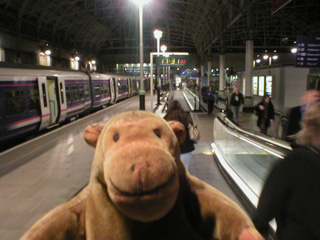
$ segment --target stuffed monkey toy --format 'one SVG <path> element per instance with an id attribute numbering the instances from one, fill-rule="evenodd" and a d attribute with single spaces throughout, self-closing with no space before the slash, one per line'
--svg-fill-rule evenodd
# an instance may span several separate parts
<path id="1" fill-rule="evenodd" d="M 243 210 L 221 192 L 193 176 L 187 172 L 180 158 L 179 144 L 183 142 L 186 135 L 184 126 L 177 121 L 167 122 L 155 114 L 144 111 L 132 111 L 115 115 L 105 124 L 98 124 L 87 126 L 84 132 L 84 137 L 88 144 L 96 148 L 94 156 L 89 184 L 77 195 L 69 201 L 57 207 L 42 218 L 23 236 L 22 240 L 124 240 L 213 240 L 262 240 L 261 235 L 256 231 L 252 222 Z"/>

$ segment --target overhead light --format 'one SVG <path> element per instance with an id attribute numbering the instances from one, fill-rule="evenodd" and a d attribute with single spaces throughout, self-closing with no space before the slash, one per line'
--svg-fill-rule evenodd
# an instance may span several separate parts
<path id="1" fill-rule="evenodd" d="M 265 58 L 265 60 L 269 58 L 269 56 L 268 55 L 264 55 L 263 58 L 264 60 Z"/>
<path id="2" fill-rule="evenodd" d="M 296 53 L 297 52 L 297 48 L 292 48 L 291 51 L 292 53 Z"/>
<path id="3" fill-rule="evenodd" d="M 156 39 L 160 39 L 162 36 L 162 31 L 158 30 L 155 30 L 154 32 L 154 36 Z"/>
<path id="4" fill-rule="evenodd" d="M 47 56 L 51 55 L 51 50 L 47 49 L 45 52 L 45 53 Z"/>
<path id="5" fill-rule="evenodd" d="M 275 60 L 278 59 L 278 55 L 275 55 L 271 58 Z"/>
<path id="6" fill-rule="evenodd" d="M 134 2 L 139 5 L 143 5 L 149 2 L 149 0 L 131 0 Z"/>
<path id="7" fill-rule="evenodd" d="M 79 55 L 78 57 L 77 55 L 75 58 L 76 61 L 79 61 L 80 59 Z"/>
<path id="8" fill-rule="evenodd" d="M 262 61 L 259 59 L 257 59 L 256 62 L 259 63 Z"/>
<path id="9" fill-rule="evenodd" d="M 97 61 L 93 60 L 90 62 L 94 65 L 97 63 L 95 62 Z"/>
<path id="10" fill-rule="evenodd" d="M 167 47 L 164 45 L 161 46 L 161 51 L 164 52 L 167 50 Z"/>

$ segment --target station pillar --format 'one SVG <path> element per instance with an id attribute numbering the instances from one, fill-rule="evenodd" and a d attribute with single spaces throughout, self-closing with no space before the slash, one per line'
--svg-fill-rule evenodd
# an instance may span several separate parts
<path id="1" fill-rule="evenodd" d="M 246 40 L 246 55 L 245 60 L 246 58 L 245 65 L 245 96 L 252 96 L 252 84 L 253 68 L 254 50 L 254 44 L 253 40 Z"/>
<path id="2" fill-rule="evenodd" d="M 220 48 L 219 64 L 220 62 L 219 73 L 219 90 L 224 90 L 224 89 L 226 85 L 225 74 L 224 75 L 225 63 L 225 51 L 223 47 L 221 50 Z"/>
<path id="3" fill-rule="evenodd" d="M 212 57 L 210 56 L 208 56 L 208 75 L 207 73 L 208 79 L 208 85 L 210 85 L 211 70 L 211 65 Z"/>

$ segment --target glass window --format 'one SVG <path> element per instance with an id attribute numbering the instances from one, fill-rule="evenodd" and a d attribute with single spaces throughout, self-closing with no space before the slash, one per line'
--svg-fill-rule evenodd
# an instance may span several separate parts
<path id="1" fill-rule="evenodd" d="M 4 99 L 5 105 L 6 115 L 13 115 L 23 113 L 25 110 L 25 105 L 24 92 L 21 90 L 15 90 L 11 91 L 6 91 L 4 95 Z"/>
<path id="2" fill-rule="evenodd" d="M 80 85 L 79 88 L 79 94 L 80 100 L 84 100 L 84 89 L 83 85 Z"/>
<path id="3" fill-rule="evenodd" d="M 105 82 L 107 83 L 103 83 L 103 96 L 108 96 L 110 91 L 109 88 L 109 83 Z"/>
<path id="4" fill-rule="evenodd" d="M 72 101 L 79 101 L 79 94 L 77 86 L 73 86 L 72 88 L 71 86 L 71 97 Z"/>
<path id="5" fill-rule="evenodd" d="M 100 85 L 98 84 L 93 85 L 95 86 L 95 97 L 100 97 Z"/>
<path id="6" fill-rule="evenodd" d="M 71 98 L 70 89 L 67 85 L 66 87 L 66 97 L 67 103 L 70 103 L 71 102 Z"/>
<path id="7" fill-rule="evenodd" d="M 28 95 L 28 99 L 29 109 L 30 111 L 37 110 L 40 108 L 39 99 L 39 91 L 37 87 L 34 88 L 29 90 Z"/>
<path id="8" fill-rule="evenodd" d="M 63 105 L 64 101 L 64 92 L 63 85 L 64 84 L 60 83 L 60 90 L 61 102 Z"/>
<path id="9" fill-rule="evenodd" d="M 45 85 L 43 82 L 42 86 L 42 90 L 43 98 L 44 108 L 48 107 L 47 106 L 47 104 L 46 91 Z"/>
<path id="10" fill-rule="evenodd" d="M 86 99 L 90 98 L 89 84 L 88 86 L 88 84 L 84 84 L 84 95 Z"/>

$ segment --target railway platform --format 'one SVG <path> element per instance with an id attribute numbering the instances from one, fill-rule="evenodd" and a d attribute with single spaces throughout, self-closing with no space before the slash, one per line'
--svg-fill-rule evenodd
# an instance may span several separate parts
<path id="1" fill-rule="evenodd" d="M 80 191 L 89 181 L 90 172 L 94 149 L 87 145 L 83 139 L 82 134 L 85 127 L 89 124 L 97 122 L 105 122 L 116 113 L 139 109 L 139 98 L 137 96 L 118 103 L 86 117 L 77 120 L 72 123 L 56 129 L 28 142 L 22 144 L 4 152 L 0 153 L 0 235 L 3 240 L 17 240 L 41 217 L 56 206 L 67 201 Z M 215 110 L 213 115 L 209 115 L 205 112 L 190 112 L 201 133 L 201 138 L 199 143 L 195 145 L 196 149 L 192 153 L 189 168 L 189 172 L 193 175 L 213 186 L 223 192 L 247 211 L 248 208 L 244 205 L 240 195 L 231 187 L 230 182 L 220 170 L 222 166 L 214 159 L 213 147 L 216 116 L 223 118 L 223 114 Z M 165 102 L 161 102 L 161 105 L 156 105 L 156 95 L 152 101 L 155 108 L 151 109 L 151 96 L 146 95 L 146 111 L 154 111 L 162 117 L 166 112 L 162 111 Z M 190 111 L 190 105 L 186 99 L 184 90 L 174 91 L 174 99 L 179 100 L 186 110 Z M 240 114 L 240 123 L 250 124 L 254 122 L 252 116 Z M 256 164 L 254 168 L 260 168 Z"/>

